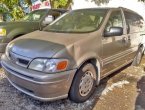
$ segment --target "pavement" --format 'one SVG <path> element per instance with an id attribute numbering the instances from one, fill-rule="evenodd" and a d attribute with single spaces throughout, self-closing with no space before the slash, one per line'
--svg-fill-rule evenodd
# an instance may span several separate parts
<path id="1" fill-rule="evenodd" d="M 68 99 L 65 99 L 52 102 L 41 102 L 34 99 L 28 96 L 17 90 L 13 87 L 10 84 L 7 80 L 5 75 L 4 74 L 3 69 L 0 69 L 0 110 L 145 110 L 145 56 L 144 56 L 141 63 L 138 67 L 131 66 L 129 65 L 114 73 L 101 81 L 101 84 L 97 87 L 95 92 L 91 98 L 87 101 L 83 103 L 77 104 L 72 102 Z"/>

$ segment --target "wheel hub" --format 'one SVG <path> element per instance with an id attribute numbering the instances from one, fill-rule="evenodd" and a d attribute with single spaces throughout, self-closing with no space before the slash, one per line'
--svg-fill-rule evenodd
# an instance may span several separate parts
<path id="1" fill-rule="evenodd" d="M 94 81 L 93 77 L 93 73 L 89 71 L 86 71 L 81 80 L 80 83 L 79 87 L 79 91 L 81 96 L 87 96 L 90 92 L 93 86 L 93 81 Z"/>

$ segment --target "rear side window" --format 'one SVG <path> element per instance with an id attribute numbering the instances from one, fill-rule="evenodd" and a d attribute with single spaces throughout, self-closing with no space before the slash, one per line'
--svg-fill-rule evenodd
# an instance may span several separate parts
<path id="1" fill-rule="evenodd" d="M 144 30 L 144 21 L 142 17 L 137 14 L 130 12 L 124 11 L 124 13 L 126 21 L 127 29 L 127 33 L 132 33 L 142 31 Z"/>

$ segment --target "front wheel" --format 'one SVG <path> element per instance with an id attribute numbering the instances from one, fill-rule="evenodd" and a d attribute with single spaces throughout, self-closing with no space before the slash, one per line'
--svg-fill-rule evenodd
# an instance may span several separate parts
<path id="1" fill-rule="evenodd" d="M 69 94 L 69 98 L 73 101 L 77 103 L 85 102 L 92 94 L 94 92 L 96 83 L 96 78 L 97 80 L 96 74 L 96 70 L 93 64 L 89 63 L 87 63 L 83 65 L 77 72 L 74 78 Z"/>

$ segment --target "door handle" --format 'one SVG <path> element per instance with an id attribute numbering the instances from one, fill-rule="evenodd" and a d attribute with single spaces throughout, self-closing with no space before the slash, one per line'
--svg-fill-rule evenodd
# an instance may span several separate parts
<path id="1" fill-rule="evenodd" d="M 128 35 L 128 41 L 131 41 L 130 35 Z"/>
<path id="2" fill-rule="evenodd" d="M 145 34 L 140 34 L 140 36 L 145 36 Z"/>

